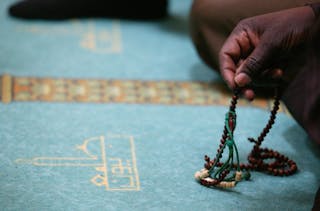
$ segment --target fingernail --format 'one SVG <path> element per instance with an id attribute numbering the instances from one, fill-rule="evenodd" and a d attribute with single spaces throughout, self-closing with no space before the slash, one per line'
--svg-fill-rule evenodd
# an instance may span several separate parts
<path id="1" fill-rule="evenodd" d="M 251 79 L 247 74 L 243 73 L 239 73 L 235 78 L 235 80 L 236 84 L 240 87 L 242 87 L 250 83 L 251 81 Z"/>

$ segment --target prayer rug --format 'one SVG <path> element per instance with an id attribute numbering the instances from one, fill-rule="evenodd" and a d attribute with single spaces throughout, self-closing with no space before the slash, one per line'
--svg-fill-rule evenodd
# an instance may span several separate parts
<path id="1" fill-rule="evenodd" d="M 204 164 L 203 155 L 214 156 L 223 130 L 224 116 L 230 101 L 230 92 L 224 86 L 218 74 L 206 67 L 199 59 L 188 36 L 188 11 L 192 1 L 170 0 L 170 17 L 161 21 L 148 22 L 102 19 L 88 19 L 61 21 L 18 20 L 8 16 L 6 10 L 13 0 L 1 0 L 0 5 L 0 73 L 1 77 L 0 130 L 0 186 L 0 200 L 1 210 L 311 210 L 315 193 L 319 186 L 319 150 L 302 129 L 290 116 L 283 105 L 274 126 L 262 145 L 279 151 L 298 163 L 299 172 L 289 177 L 277 177 L 257 172 L 251 172 L 251 180 L 242 182 L 232 189 L 206 188 L 195 181 L 193 176 Z M 245 162 L 252 145 L 246 137 L 256 137 L 267 121 L 272 100 L 260 98 L 251 103 L 242 100 L 238 108 L 238 120 L 235 136 L 241 162 Z"/>

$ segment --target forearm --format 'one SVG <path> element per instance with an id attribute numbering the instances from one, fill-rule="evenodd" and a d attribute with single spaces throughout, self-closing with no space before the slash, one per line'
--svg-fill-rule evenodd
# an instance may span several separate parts
<path id="1" fill-rule="evenodd" d="M 306 57 L 307 59 L 305 65 L 300 68 L 299 72 L 294 79 L 289 85 L 286 89 L 284 94 L 283 99 L 286 105 L 290 111 L 292 115 L 301 125 L 306 130 L 310 137 L 320 145 L 320 43 L 319 39 L 320 33 L 320 18 L 318 15 L 318 20 L 314 27 Z"/>

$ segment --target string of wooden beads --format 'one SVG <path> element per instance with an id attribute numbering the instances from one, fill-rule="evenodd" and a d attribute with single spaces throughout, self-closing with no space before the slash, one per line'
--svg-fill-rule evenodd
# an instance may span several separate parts
<path id="1" fill-rule="evenodd" d="M 254 144 L 253 148 L 248 156 L 248 163 L 233 163 L 233 148 L 230 148 L 230 140 L 233 140 L 233 132 L 235 128 L 236 114 L 235 116 L 236 107 L 239 96 L 239 91 L 237 90 L 234 94 L 231 101 L 228 114 L 227 112 L 228 119 L 226 121 L 223 132 L 217 152 L 217 154 L 215 158 L 211 160 L 209 156 L 205 155 L 204 160 L 205 160 L 204 169 L 202 169 L 195 174 L 195 178 L 204 186 L 211 186 L 227 188 L 234 187 L 236 183 L 244 179 L 249 179 L 250 175 L 249 170 L 253 170 L 265 172 L 277 176 L 288 176 L 294 174 L 297 170 L 297 166 L 295 162 L 287 157 L 274 150 L 260 147 L 262 143 L 272 127 L 275 121 L 277 112 L 280 104 L 280 97 L 276 95 L 272 109 L 270 112 L 270 116 L 268 122 L 260 134 L 257 139 L 251 138 L 247 139 Z M 220 162 L 220 160 L 228 142 L 229 142 L 229 159 L 231 155 L 232 163 L 228 164 Z M 227 177 L 231 170 L 235 171 L 234 175 L 228 178 Z M 237 153 L 238 153 L 234 142 L 232 143 Z M 218 173 L 213 169 L 218 168 Z M 245 170 L 245 173 L 241 172 Z M 215 172 L 215 176 L 212 176 Z"/>

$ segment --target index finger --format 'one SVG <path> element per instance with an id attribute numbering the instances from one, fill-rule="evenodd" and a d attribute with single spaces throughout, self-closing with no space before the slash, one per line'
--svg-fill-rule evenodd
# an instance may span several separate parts
<path id="1" fill-rule="evenodd" d="M 246 32 L 242 30 L 241 31 L 235 30 L 234 30 L 228 38 L 224 44 L 220 51 L 219 56 L 220 71 L 222 76 L 230 88 L 233 89 L 237 86 L 234 80 L 237 68 L 238 68 L 238 64 L 240 61 L 242 59 L 249 55 L 252 50 L 252 48 L 248 37 Z"/>

